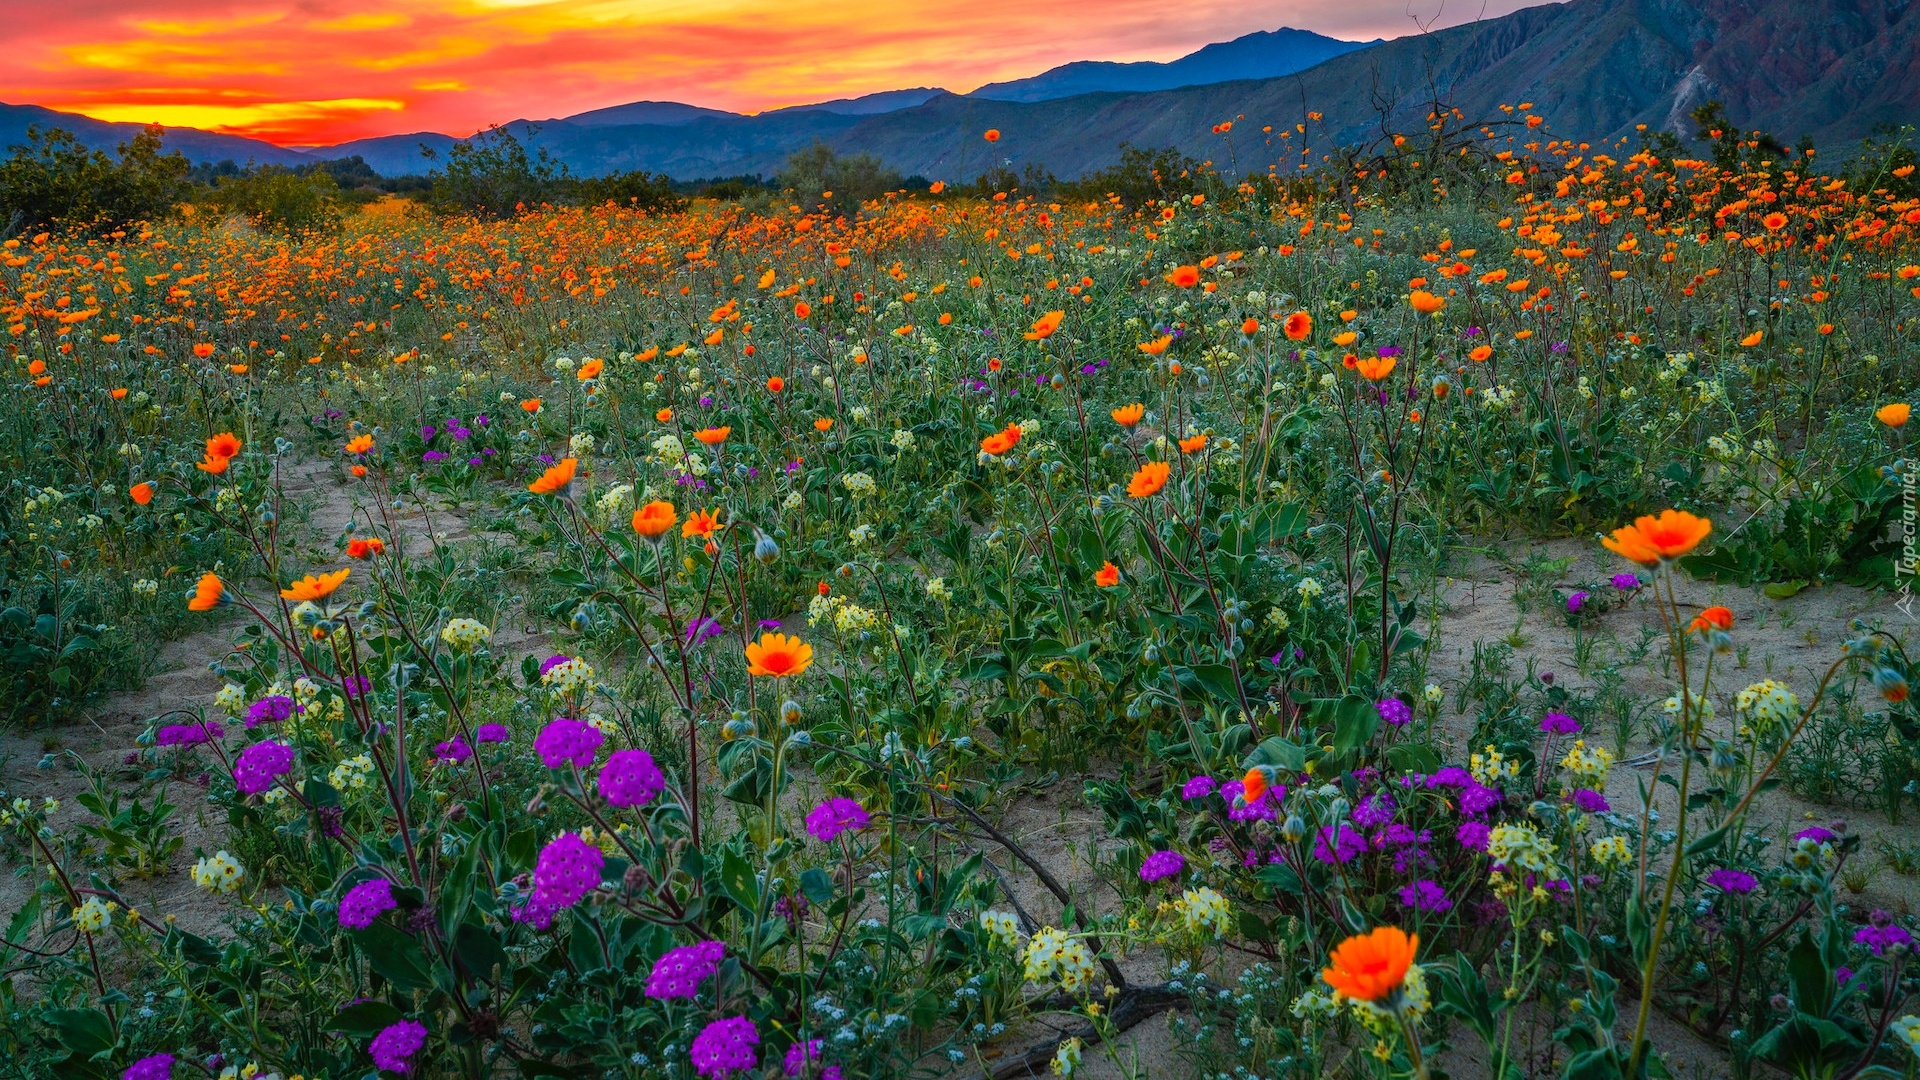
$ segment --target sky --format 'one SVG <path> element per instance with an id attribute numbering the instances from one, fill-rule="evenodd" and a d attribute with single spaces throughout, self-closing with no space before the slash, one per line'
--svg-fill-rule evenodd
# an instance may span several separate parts
<path id="1" fill-rule="evenodd" d="M 204 128 L 289 145 L 326 144 L 369 136 L 432 130 L 460 136 L 516 118 L 545 119 L 637 100 L 670 100 L 744 112 L 921 85 L 966 92 L 988 82 L 1024 77 L 1072 60 L 1171 60 L 1211 42 L 1288 25 L 1352 40 L 1391 37 L 1503 14 L 1539 0 L 972 0 L 920 6 L 889 0 L 59 0 L 0 0 L 9 39 L 0 82 L 0 102 L 36 104 L 106 120 Z"/>

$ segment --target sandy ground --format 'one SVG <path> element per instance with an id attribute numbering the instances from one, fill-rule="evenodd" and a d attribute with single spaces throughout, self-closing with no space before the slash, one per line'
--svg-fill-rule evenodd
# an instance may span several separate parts
<path id="1" fill-rule="evenodd" d="M 1509 641 L 1520 672 L 1529 658 L 1571 690 L 1591 691 L 1610 662 L 1620 665 L 1619 692 L 1633 702 L 1643 722 L 1625 744 L 1616 746 L 1611 730 L 1589 733 L 1627 759 L 1647 749 L 1645 721 L 1672 690 L 1658 662 L 1665 646 L 1656 640 L 1645 663 L 1626 662 L 1645 626 L 1659 626 L 1657 612 L 1644 600 L 1607 613 L 1581 633 L 1595 643 L 1583 652 L 1550 591 L 1605 580 L 1623 567 L 1595 544 L 1556 542 L 1502 547 L 1498 559 L 1477 555 L 1436 588 L 1438 615 L 1427 677 L 1448 691 L 1439 733 L 1457 755 L 1467 751 L 1471 719 L 1456 712 L 1453 692 L 1468 675 L 1474 643 Z M 153 674 L 140 689 L 109 696 L 82 718 L 54 729 L 0 732 L 0 783 L 11 793 L 62 800 L 53 827 L 69 831 L 87 817 L 73 797 L 86 788 L 69 754 L 130 784 L 139 779 L 127 756 L 150 718 L 172 709 L 209 706 L 221 683 L 205 665 L 228 648 L 233 626 L 221 624 L 166 644 Z M 1839 586 L 1810 588 L 1789 599 L 1772 599 L 1755 590 L 1684 581 L 1678 591 L 1683 605 L 1725 604 L 1734 611 L 1741 666 L 1716 682 L 1726 693 L 1764 677 L 1782 679 L 1806 700 L 1856 617 L 1882 621 L 1891 632 L 1906 635 L 1912 622 L 1887 596 Z M 1065 775 L 1053 784 L 1014 792 L 995 825 L 1031 852 L 1086 911 L 1109 913 L 1121 899 L 1100 871 L 1120 848 L 1081 796 L 1079 776 Z M 206 813 L 197 785 L 175 782 L 169 789 L 187 843 L 162 875 L 116 882 L 126 898 L 148 913 L 173 915 L 190 930 L 216 934 L 223 914 L 220 903 L 187 882 L 186 867 L 221 843 L 221 823 Z M 331 465 L 312 461 L 289 469 L 286 489 L 300 501 L 301 539 L 318 562 L 334 558 L 333 540 L 364 519 Z M 1912 824 L 1894 825 L 1876 810 L 1818 805 L 1780 789 L 1763 795 L 1754 812 L 1755 824 L 1784 830 L 1841 819 L 1865 839 L 1866 859 L 1879 838 L 1913 841 Z M 1140 1024 L 1116 1042 L 1124 1070 L 1090 1047 L 1082 1076 L 1175 1078 L 1191 1075 L 1162 1015 Z M 1676 1076 L 1690 1079 L 1728 1075 L 1722 1052 L 1663 1016 L 1655 1022 L 1656 1038 Z M 1001 872 L 1017 904 L 1039 924 L 1058 924 L 1062 906 L 1029 869 L 983 835 L 976 842 Z M 1909 913 L 1920 903 L 1920 880 L 1878 869 L 1849 903 Z M 443 508 L 432 514 L 433 540 L 418 510 L 407 511 L 407 551 L 419 555 L 434 543 L 480 542 L 461 515 Z M 1130 982 L 1141 986 L 1163 981 L 1165 960 L 1152 950 L 1135 950 L 1121 964 Z M 1637 784 L 1652 771 L 1620 766 L 1609 780 L 1608 795 L 1617 808 L 1638 807 Z M 0 919 L 17 909 L 33 884 L 17 864 L 0 876 Z M 1485 1072 L 1472 1049 L 1457 1049 L 1441 1060 L 1457 1078 Z M 1041 1022 L 1010 1033 L 996 1048 L 1002 1054 L 1021 1050 L 1047 1033 Z M 518 631 L 500 643 L 519 652 L 542 647 L 538 638 Z"/>

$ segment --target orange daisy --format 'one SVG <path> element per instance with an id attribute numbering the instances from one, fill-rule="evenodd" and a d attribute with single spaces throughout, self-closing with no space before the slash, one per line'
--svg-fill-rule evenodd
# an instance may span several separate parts
<path id="1" fill-rule="evenodd" d="M 540 477 L 528 485 L 529 491 L 538 494 L 564 494 L 574 478 L 578 462 L 576 458 L 568 457 L 545 470 Z"/>
<path id="2" fill-rule="evenodd" d="M 1330 966 L 1322 971 L 1322 979 L 1342 997 L 1376 1003 L 1389 997 L 1399 990 L 1415 958 L 1419 941 L 1417 934 L 1409 935 L 1397 927 L 1381 926 L 1368 934 L 1349 937 L 1334 948 L 1330 958 Z"/>
<path id="3" fill-rule="evenodd" d="M 188 609 L 194 611 L 209 611 L 224 599 L 224 585 L 217 575 L 208 571 L 198 580 L 193 597 L 188 601 Z"/>
<path id="4" fill-rule="evenodd" d="M 638 508 L 632 516 L 632 527 L 637 534 L 657 543 L 678 519 L 677 511 L 671 503 L 663 500 L 654 500 Z"/>
<path id="5" fill-rule="evenodd" d="M 338 571 L 316 575 L 309 575 L 293 583 L 287 588 L 280 590 L 280 594 L 283 599 L 299 602 L 322 600 L 332 594 L 344 582 L 351 572 L 351 568 L 343 568 Z"/>
<path id="6" fill-rule="evenodd" d="M 695 510 L 690 513 L 682 528 L 682 536 L 686 538 L 698 537 L 702 539 L 711 539 L 714 533 L 723 527 L 712 510 Z"/>
<path id="7" fill-rule="evenodd" d="M 1111 410 L 1111 417 L 1119 426 L 1128 427 L 1136 425 L 1144 416 L 1144 403 L 1134 403 Z"/>
<path id="8" fill-rule="evenodd" d="M 1015 447 L 1023 434 L 1018 424 L 1009 424 L 1006 428 L 982 439 L 980 445 L 983 452 L 996 456 L 1003 455 Z"/>
<path id="9" fill-rule="evenodd" d="M 1095 582 L 1099 587 L 1106 588 L 1116 586 L 1120 578 L 1119 569 L 1110 561 L 1105 561 L 1101 569 L 1097 571 L 1094 577 Z"/>
<path id="10" fill-rule="evenodd" d="M 1127 487 L 1127 494 L 1134 498 L 1148 498 L 1162 490 L 1168 481 L 1171 471 L 1168 462 L 1154 461 L 1142 465 L 1132 476 Z"/>
<path id="11" fill-rule="evenodd" d="M 729 437 L 731 430 L 730 426 L 704 428 L 694 433 L 696 439 L 706 445 L 713 446 L 724 442 Z"/>
<path id="12" fill-rule="evenodd" d="M 745 656 L 748 663 L 748 673 L 753 676 L 779 678 L 793 677 L 803 674 L 812 661 L 812 648 L 798 637 L 769 632 L 763 634 L 759 640 L 748 644 L 745 649 Z"/>

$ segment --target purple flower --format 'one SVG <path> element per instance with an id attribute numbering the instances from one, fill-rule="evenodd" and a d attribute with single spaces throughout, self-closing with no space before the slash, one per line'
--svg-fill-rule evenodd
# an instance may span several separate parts
<path id="1" fill-rule="evenodd" d="M 249 708 L 245 723 L 246 728 L 251 729 L 263 723 L 275 723 L 287 720 L 297 711 L 301 711 L 292 698 L 284 695 L 271 695 L 256 702 Z"/>
<path id="2" fill-rule="evenodd" d="M 1394 727 L 1401 727 L 1412 721 L 1413 715 L 1411 707 L 1401 699 L 1395 697 L 1381 700 L 1376 707 L 1381 720 Z"/>
<path id="3" fill-rule="evenodd" d="M 420 428 L 420 437 L 423 442 L 433 439 L 437 432 L 437 428 L 433 425 L 429 424 Z"/>
<path id="4" fill-rule="evenodd" d="M 244 795 L 259 794 L 273 787 L 277 778 L 290 772 L 294 755 L 293 747 L 286 743 L 270 740 L 249 745 L 238 755 L 233 767 L 233 775 L 237 789 Z"/>
<path id="5" fill-rule="evenodd" d="M 1383 346 L 1378 351 L 1378 355 L 1383 358 L 1392 358 L 1400 356 L 1404 351 L 1401 347 L 1395 346 Z"/>
<path id="6" fill-rule="evenodd" d="M 694 1038 L 690 1047 L 690 1057 L 698 1076 L 724 1078 L 737 1071 L 752 1070 L 758 1063 L 756 1048 L 760 1039 L 752 1021 L 745 1017 L 733 1017 L 710 1022 Z"/>
<path id="7" fill-rule="evenodd" d="M 341 926 L 351 929 L 364 929 L 371 926 L 380 915 L 397 907 L 397 902 L 393 895 L 391 882 L 385 877 L 368 879 L 356 885 L 342 897 L 339 908 L 338 919 Z"/>
<path id="8" fill-rule="evenodd" d="M 614 752 L 600 770 L 598 781 L 601 793 L 611 805 L 618 807 L 640 806 L 650 801 L 664 789 L 665 781 L 653 758 L 645 750 L 627 749 Z"/>
<path id="9" fill-rule="evenodd" d="M 580 767 L 587 767 L 593 763 L 597 749 L 604 741 L 604 735 L 590 724 L 565 717 L 558 717 L 548 723 L 536 737 L 534 747 L 542 762 L 549 768 L 563 768 L 569 764 Z"/>
<path id="10" fill-rule="evenodd" d="M 833 797 L 822 802 L 807 815 L 806 826 L 808 833 L 821 842 L 830 843 L 846 831 L 864 829 L 870 822 L 870 817 L 857 801 L 843 797 Z"/>
<path id="11" fill-rule="evenodd" d="M 1469 771 L 1457 766 L 1441 768 L 1426 780 L 1426 786 L 1430 788 L 1439 787 L 1466 788 L 1474 783 Z"/>
<path id="12" fill-rule="evenodd" d="M 1569 349 L 1568 343 L 1564 341 L 1552 342 L 1549 347 L 1551 353 L 1559 354 L 1566 353 Z"/>
<path id="13" fill-rule="evenodd" d="M 488 426 L 491 422 L 490 418 L 484 414 L 475 415 L 473 422 L 475 426 L 482 427 Z"/>
<path id="14" fill-rule="evenodd" d="M 1139 870 L 1140 879 L 1145 882 L 1154 882 L 1177 876 L 1185 870 L 1185 859 L 1180 853 L 1169 850 L 1159 850 L 1149 855 L 1143 862 Z"/>
<path id="15" fill-rule="evenodd" d="M 1903 946 L 1911 949 L 1913 942 L 1912 934 L 1904 928 L 1889 921 L 1883 925 L 1870 925 L 1857 930 L 1852 940 L 1857 944 L 1866 945 L 1875 956 L 1882 955 L 1887 948 L 1894 946 Z M 1876 915 L 1885 915 L 1876 911 Z"/>
<path id="16" fill-rule="evenodd" d="M 506 742 L 510 737 L 510 731 L 505 725 L 492 722 L 480 724 L 474 735 L 477 743 L 493 743 Z"/>
<path id="17" fill-rule="evenodd" d="M 686 641 L 688 645 L 696 645 L 724 632 L 724 628 L 716 619 L 709 617 L 701 617 L 689 623 L 686 630 Z"/>
<path id="18" fill-rule="evenodd" d="M 1725 868 L 1714 869 L 1707 875 L 1706 882 L 1709 886 L 1729 895 L 1744 895 L 1752 892 L 1757 885 L 1757 880 L 1750 874 Z"/>
<path id="19" fill-rule="evenodd" d="M 1851 968 L 1844 966 L 1835 968 L 1835 981 L 1838 986 L 1843 987 L 1854 980 L 1856 974 Z"/>
<path id="20" fill-rule="evenodd" d="M 1326 826 L 1319 829 L 1312 853 L 1314 858 L 1326 864 L 1351 862 L 1366 850 L 1366 841 L 1362 833 L 1344 824 L 1336 826 Z"/>
<path id="21" fill-rule="evenodd" d="M 1578 590 L 1569 595 L 1566 602 L 1567 611 L 1571 614 L 1577 614 L 1591 594 L 1584 590 Z"/>
<path id="22" fill-rule="evenodd" d="M 1550 735 L 1568 735 L 1579 734 L 1583 729 L 1579 722 L 1567 714 L 1556 711 L 1549 711 L 1539 723 L 1539 730 Z"/>
<path id="23" fill-rule="evenodd" d="M 768 619 L 758 620 L 756 625 L 759 630 L 776 630 L 781 628 L 782 624 L 780 620 Z"/>
<path id="24" fill-rule="evenodd" d="M 438 760 L 449 763 L 456 763 L 463 762 L 472 757 L 473 751 L 463 738 L 456 736 L 454 739 L 437 743 L 434 748 L 434 757 Z"/>
<path id="25" fill-rule="evenodd" d="M 1577 809 L 1586 813 L 1595 814 L 1610 811 L 1610 804 L 1602 793 L 1587 789 L 1577 789 L 1571 796 L 1572 805 Z"/>
<path id="26" fill-rule="evenodd" d="M 431 450 L 421 454 L 421 460 L 425 463 L 429 464 L 442 462 L 448 460 L 449 456 L 447 453 L 436 450 Z"/>
<path id="27" fill-rule="evenodd" d="M 1441 886 L 1431 880 L 1421 879 L 1403 887 L 1397 892 L 1401 904 L 1417 912 L 1444 912 L 1454 905 L 1446 896 Z"/>
<path id="28" fill-rule="evenodd" d="M 1466 816 L 1479 816 L 1499 806 L 1504 799 L 1499 791 L 1476 782 L 1462 790 L 1459 798 L 1460 812 Z"/>
<path id="29" fill-rule="evenodd" d="M 656 999 L 691 999 L 697 996 L 699 984 L 714 974 L 724 954 L 724 944 L 718 941 L 710 940 L 668 950 L 655 964 L 648 978 L 645 994 Z"/>
<path id="30" fill-rule="evenodd" d="M 1456 840 L 1464 848 L 1481 851 L 1486 850 L 1491 830 L 1486 823 L 1478 821 L 1468 821 L 1463 823 L 1456 829 Z"/>
<path id="31" fill-rule="evenodd" d="M 1360 804 L 1352 813 L 1353 822 L 1362 828 L 1375 828 L 1392 820 L 1395 804 L 1391 797 L 1383 793 L 1377 793 Z"/>
<path id="32" fill-rule="evenodd" d="M 369 1053 L 378 1069 L 400 1073 L 409 1072 L 410 1059 L 424 1047 L 428 1032 L 425 1026 L 415 1021 L 404 1020 L 385 1028 L 375 1035 L 369 1046 Z"/>
<path id="33" fill-rule="evenodd" d="M 1284 787 L 1273 784 L 1256 799 L 1249 801 L 1244 797 L 1244 782 L 1237 779 L 1229 781 L 1220 788 L 1220 793 L 1228 804 L 1228 816 L 1230 821 L 1239 822 L 1276 819 L 1275 803 L 1284 796 Z"/>
<path id="34" fill-rule="evenodd" d="M 370 683 L 367 678 L 360 676 L 346 676 L 342 682 L 342 690 L 346 697 L 351 698 L 361 697 L 370 691 Z"/>
<path id="35" fill-rule="evenodd" d="M 456 426 L 449 428 L 449 432 L 454 440 L 459 441 L 463 441 L 470 437 L 472 433 L 470 429 L 463 426 Z"/>
<path id="36" fill-rule="evenodd" d="M 538 858 L 533 876 L 533 891 L 524 913 L 515 915 L 542 929 L 551 924 L 553 915 L 577 903 L 598 887 L 605 862 L 605 854 L 575 833 L 562 833 L 543 848 Z"/>
<path id="37" fill-rule="evenodd" d="M 1829 843 L 1836 839 L 1836 834 L 1829 829 L 1819 826 L 1810 826 L 1795 834 L 1792 839 L 1796 841 L 1804 839 L 1811 840 L 1819 844 Z"/>
<path id="38" fill-rule="evenodd" d="M 175 1059 L 171 1054 L 160 1053 L 141 1058 L 128 1067 L 123 1073 L 121 1080 L 169 1080 Z"/>
<path id="39" fill-rule="evenodd" d="M 572 658 L 562 654 L 554 654 L 545 659 L 539 667 L 539 675 L 544 676 L 555 667 L 567 662 Z"/>
<path id="40" fill-rule="evenodd" d="M 821 1059 L 823 1040 L 814 1039 L 806 1042 L 796 1041 L 790 1045 L 784 1059 L 783 1070 L 787 1078 L 800 1077 L 810 1064 L 817 1064 Z M 838 1066 L 829 1066 L 821 1076 L 823 1080 L 837 1080 L 840 1071 Z"/>
<path id="41" fill-rule="evenodd" d="M 1639 588 L 1642 584 L 1634 573 L 1621 573 L 1613 576 L 1611 580 L 1612 587 L 1620 591 L 1629 591 Z"/>
<path id="42" fill-rule="evenodd" d="M 156 734 L 156 745 L 160 747 L 198 745 L 223 737 L 225 732 L 218 724 L 206 722 L 191 724 L 162 726 Z"/>
<path id="43" fill-rule="evenodd" d="M 1188 779 L 1183 785 L 1180 792 L 1180 797 L 1185 801 L 1193 801 L 1204 798 L 1215 791 L 1219 787 L 1212 777 L 1205 775 L 1200 775 Z"/>

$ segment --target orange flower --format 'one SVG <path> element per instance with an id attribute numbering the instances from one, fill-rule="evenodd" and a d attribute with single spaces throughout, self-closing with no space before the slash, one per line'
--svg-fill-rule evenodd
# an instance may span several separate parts
<path id="1" fill-rule="evenodd" d="M 129 490 L 129 495 L 137 505 L 145 506 L 149 504 L 154 496 L 155 490 L 152 484 L 147 482 L 143 482 L 132 486 Z"/>
<path id="2" fill-rule="evenodd" d="M 1001 134 L 998 129 L 987 129 L 984 134 L 985 141 L 992 143 L 999 141 Z"/>
<path id="3" fill-rule="evenodd" d="M 712 510 L 695 510 L 690 513 L 682 528 L 682 536 L 686 538 L 698 537 L 702 539 L 710 539 L 716 531 L 723 527 Z"/>
<path id="4" fill-rule="evenodd" d="M 1101 569 L 1096 572 L 1094 579 L 1097 586 L 1104 588 L 1116 586 L 1120 578 L 1119 569 L 1110 561 L 1105 561 Z"/>
<path id="5" fill-rule="evenodd" d="M 1332 339 L 1335 344 L 1343 348 L 1351 346 L 1357 339 L 1357 332 L 1351 330 L 1347 330 L 1337 334 Z"/>
<path id="6" fill-rule="evenodd" d="M 193 597 L 187 602 L 190 611 L 209 611 L 224 599 L 224 585 L 217 575 L 208 571 L 198 580 Z"/>
<path id="7" fill-rule="evenodd" d="M 1891 428 L 1898 428 L 1904 426 L 1910 418 L 1911 408 L 1907 403 L 1897 402 L 1881 406 L 1875 413 L 1875 419 Z"/>
<path id="8" fill-rule="evenodd" d="M 1349 937 L 1334 948 L 1330 958 L 1330 966 L 1323 970 L 1322 978 L 1340 997 L 1377 1003 L 1399 990 L 1415 958 L 1419 942 L 1418 935 L 1408 935 L 1397 927 L 1381 926 L 1368 934 Z"/>
<path id="9" fill-rule="evenodd" d="M 237 455 L 242 446 L 241 442 L 232 432 L 223 432 L 206 440 L 205 453 L 208 458 L 231 458 Z"/>
<path id="10" fill-rule="evenodd" d="M 1735 618 L 1729 608 L 1722 606 L 1713 606 L 1702 610 L 1692 621 L 1688 629 L 1695 631 L 1704 631 L 1710 628 L 1725 631 L 1731 631 Z"/>
<path id="11" fill-rule="evenodd" d="M 568 457 L 545 470 L 542 475 L 528 486 L 528 490 L 534 493 L 546 495 L 565 492 L 574 478 L 578 462 L 576 458 Z"/>
<path id="12" fill-rule="evenodd" d="M 1669 509 L 1657 516 L 1641 516 L 1631 525 L 1618 528 L 1608 537 L 1602 539 L 1603 546 L 1641 565 L 1652 566 L 1664 559 L 1676 558 L 1693 550 L 1711 533 L 1711 521 L 1687 512 Z"/>
<path id="13" fill-rule="evenodd" d="M 770 376 L 766 382 L 766 387 L 769 392 L 777 394 L 784 390 L 784 379 L 778 376 Z"/>
<path id="14" fill-rule="evenodd" d="M 211 343 L 201 342 L 194 345 L 192 351 L 197 358 L 205 359 L 213 354 L 215 348 Z"/>
<path id="15" fill-rule="evenodd" d="M 663 424 L 671 422 L 673 418 L 673 411 L 669 408 L 662 408 L 656 412 L 655 417 L 656 421 Z"/>
<path id="16" fill-rule="evenodd" d="M 1745 336 L 1740 340 L 1740 344 L 1744 347 L 1751 348 L 1760 344 L 1764 337 L 1764 331 L 1757 330 Z"/>
<path id="17" fill-rule="evenodd" d="M 1127 494 L 1134 498 L 1148 498 L 1162 490 L 1168 481 L 1170 474 L 1170 466 L 1167 462 L 1155 461 L 1142 465 L 1132 476 L 1127 487 Z"/>
<path id="18" fill-rule="evenodd" d="M 202 462 L 196 463 L 196 468 L 211 474 L 221 474 L 226 472 L 231 462 L 231 458 L 208 455 Z"/>
<path id="19" fill-rule="evenodd" d="M 1409 296 L 1409 302 L 1417 311 L 1423 314 L 1432 314 L 1439 311 L 1445 307 L 1445 300 L 1428 291 L 1415 289 Z"/>
<path id="20" fill-rule="evenodd" d="M 1119 426 L 1130 427 L 1140 422 L 1144 415 L 1144 404 L 1138 402 L 1111 410 L 1111 417 Z"/>
<path id="21" fill-rule="evenodd" d="M 122 400 L 126 398 L 129 392 L 127 388 L 115 388 L 109 392 L 111 396 L 114 400 Z"/>
<path id="22" fill-rule="evenodd" d="M 350 467 L 351 474 L 357 478 L 363 478 L 368 474 L 367 466 L 356 464 Z"/>
<path id="23" fill-rule="evenodd" d="M 636 533 L 644 538 L 657 542 L 675 523 L 678 517 L 677 512 L 671 503 L 663 500 L 656 500 L 643 505 L 635 511 L 632 517 L 632 527 Z"/>
<path id="24" fill-rule="evenodd" d="M 1178 445 L 1182 453 L 1192 454 L 1204 448 L 1207 442 L 1207 436 L 1203 433 L 1187 438 L 1179 440 Z"/>
<path id="25" fill-rule="evenodd" d="M 600 376 L 604 368 L 604 361 L 597 358 L 588 358 L 582 362 L 575 372 L 577 380 L 584 382 L 592 380 Z"/>
<path id="26" fill-rule="evenodd" d="M 1785 214 L 1776 211 L 1765 215 L 1762 219 L 1762 223 L 1768 231 L 1778 231 L 1786 226 L 1789 220 Z"/>
<path id="27" fill-rule="evenodd" d="M 1492 346 L 1483 344 L 1471 350 L 1468 357 L 1475 362 L 1484 362 L 1492 357 L 1493 351 Z"/>
<path id="28" fill-rule="evenodd" d="M 1136 346 L 1142 353 L 1152 356 L 1163 355 L 1174 339 L 1169 335 L 1164 335 L 1149 342 L 1140 343 Z"/>
<path id="29" fill-rule="evenodd" d="M 1388 377 L 1397 366 L 1396 358 L 1375 356 L 1355 360 L 1354 368 L 1362 377 L 1372 381 L 1379 381 Z"/>
<path id="30" fill-rule="evenodd" d="M 1244 335 L 1251 336 L 1259 332 L 1261 325 L 1257 318 L 1249 317 L 1243 323 L 1241 327 L 1241 331 Z"/>
<path id="31" fill-rule="evenodd" d="M 351 572 L 351 568 L 343 568 L 334 572 L 307 576 L 294 582 L 287 588 L 280 590 L 280 594 L 283 599 L 299 602 L 316 601 L 324 599 L 333 593 L 344 582 Z"/>
<path id="32" fill-rule="evenodd" d="M 520 402 L 520 406 L 527 414 L 536 414 L 542 410 L 542 401 L 538 398 L 525 399 Z"/>
<path id="33" fill-rule="evenodd" d="M 813 425 L 817 431 L 824 433 L 830 431 L 834 424 L 834 419 L 826 417 L 819 417 L 814 420 Z"/>
<path id="34" fill-rule="evenodd" d="M 1250 804 L 1259 801 L 1267 791 L 1269 786 L 1267 774 L 1262 768 L 1256 766 L 1247 770 L 1242 779 L 1244 799 Z"/>
<path id="35" fill-rule="evenodd" d="M 1298 341 L 1306 339 L 1312 332 L 1313 320 L 1310 314 L 1304 311 L 1297 311 L 1287 317 L 1283 325 L 1283 331 L 1289 340 Z"/>
<path id="36" fill-rule="evenodd" d="M 765 633 L 757 642 L 749 643 L 745 649 L 748 671 L 751 676 L 781 678 L 797 676 L 805 672 L 812 659 L 812 648 L 797 637 L 774 633 Z"/>
<path id="37" fill-rule="evenodd" d="M 359 560 L 366 560 L 384 553 L 384 541 L 377 537 L 350 537 L 347 542 L 346 551 L 349 557 Z"/>
<path id="38" fill-rule="evenodd" d="M 694 433 L 695 438 L 704 444 L 711 446 L 721 444 L 729 437 L 731 430 L 730 426 L 704 428 Z"/>
<path id="39" fill-rule="evenodd" d="M 361 434 L 348 441 L 343 448 L 345 452 L 357 455 L 365 454 L 373 449 L 374 441 L 372 434 Z"/>
<path id="40" fill-rule="evenodd" d="M 1166 278 L 1168 282 L 1180 288 L 1192 288 L 1200 282 L 1200 271 L 1197 266 L 1183 265 L 1175 268 Z"/>
<path id="41" fill-rule="evenodd" d="M 1027 340 L 1043 340 L 1049 338 L 1056 332 L 1064 318 L 1064 311 L 1060 310 L 1047 311 L 1043 316 L 1032 324 L 1032 329 L 1022 336 Z"/>
<path id="42" fill-rule="evenodd" d="M 803 320 L 808 319 L 811 314 L 811 305 L 804 301 L 798 301 L 794 307 L 794 314 L 796 318 Z"/>
<path id="43" fill-rule="evenodd" d="M 1009 424 L 1006 428 L 982 439 L 980 444 L 982 452 L 997 456 L 1005 454 L 1017 445 L 1023 434 L 1018 424 Z"/>

